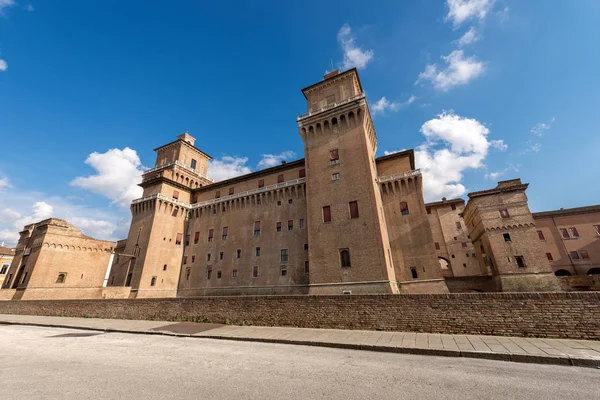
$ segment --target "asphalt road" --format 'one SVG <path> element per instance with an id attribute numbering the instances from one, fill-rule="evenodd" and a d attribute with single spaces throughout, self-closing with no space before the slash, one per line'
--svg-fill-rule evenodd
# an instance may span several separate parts
<path id="1" fill-rule="evenodd" d="M 109 333 L 67 329 L 0 325 L 0 399 L 237 399 L 528 399 L 597 399 L 600 392 L 600 370 L 596 369 L 516 363 L 475 359 L 420 356 L 301 346 L 148 335 Z"/>

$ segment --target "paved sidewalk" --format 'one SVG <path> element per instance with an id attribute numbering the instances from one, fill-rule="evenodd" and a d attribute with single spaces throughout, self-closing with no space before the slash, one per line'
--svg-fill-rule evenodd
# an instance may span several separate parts
<path id="1" fill-rule="evenodd" d="M 278 327 L 235 326 L 201 323 L 156 321 L 54 317 L 0 314 L 0 324 L 9 324 L 32 325 L 131 333 L 156 334 L 217 339 L 267 342 L 344 348 L 364 350 L 441 356 L 477 358 L 546 364 L 571 365 L 585 367 L 600 368 L 600 341 L 510 337 L 419 333 L 298 328 Z"/>

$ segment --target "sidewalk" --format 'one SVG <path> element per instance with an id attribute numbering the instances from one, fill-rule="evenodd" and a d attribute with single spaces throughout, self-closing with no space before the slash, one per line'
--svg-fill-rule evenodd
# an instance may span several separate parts
<path id="1" fill-rule="evenodd" d="M 476 358 L 545 364 L 570 365 L 584 367 L 600 368 L 600 341 L 466 335 L 346 330 L 275 327 L 240 326 L 185 322 L 130 320 L 10 315 L 0 314 L 0 325 L 7 324 L 43 326 L 143 334 L 157 334 L 177 336 L 292 344 L 344 348 L 375 351 L 456 357 Z"/>

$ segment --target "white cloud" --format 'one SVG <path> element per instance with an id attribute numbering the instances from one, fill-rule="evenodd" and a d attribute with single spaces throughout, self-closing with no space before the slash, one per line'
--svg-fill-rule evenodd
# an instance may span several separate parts
<path id="1" fill-rule="evenodd" d="M 11 187 L 10 183 L 9 182 L 8 178 L 4 177 L 6 178 L 0 178 L 0 191 L 4 190 L 3 189 Z"/>
<path id="2" fill-rule="evenodd" d="M 446 5 L 448 9 L 448 13 L 445 20 L 451 20 L 456 28 L 461 25 L 464 21 L 475 19 L 482 21 L 491 9 L 494 3 L 494 0 L 446 0 Z"/>
<path id="3" fill-rule="evenodd" d="M 268 154 L 262 154 L 262 158 L 259 162 L 257 166 L 259 169 L 271 167 L 279 165 L 284 161 L 288 161 L 294 159 L 296 156 L 295 152 L 291 151 L 285 151 L 278 155 Z"/>
<path id="4" fill-rule="evenodd" d="M 0 15 L 1 15 L 4 9 L 15 5 L 15 4 L 14 0 L 0 0 Z"/>
<path id="5" fill-rule="evenodd" d="M 542 144 L 540 143 L 534 143 L 531 141 L 527 141 L 526 144 L 526 148 L 522 153 L 522 154 L 533 153 L 537 153 L 541 150 Z"/>
<path id="6" fill-rule="evenodd" d="M 480 38 L 480 37 L 477 33 L 474 27 L 471 27 L 459 40 L 458 38 L 457 44 L 461 47 L 477 42 Z"/>
<path id="7" fill-rule="evenodd" d="M 27 4 L 26 10 L 30 12 L 31 12 L 35 10 L 33 6 L 30 3 L 28 6 Z"/>
<path id="8" fill-rule="evenodd" d="M 338 41 L 342 47 L 344 54 L 344 58 L 342 64 L 342 69 L 345 70 L 355 67 L 363 70 L 372 59 L 374 54 L 373 50 L 363 50 L 359 47 L 355 45 L 355 37 L 352 35 L 351 28 L 348 24 L 344 24 L 340 29 L 337 36 Z"/>
<path id="9" fill-rule="evenodd" d="M 130 204 L 132 200 L 141 197 L 143 190 L 138 185 L 142 180 L 141 176 L 145 168 L 142 164 L 135 150 L 126 147 L 122 150 L 118 149 L 111 149 L 104 153 L 93 152 L 84 162 L 96 170 L 97 174 L 86 177 L 77 177 L 71 183 L 71 185 L 83 188 L 104 196 L 108 198 L 114 203 L 125 209 L 129 209 Z"/>
<path id="10" fill-rule="evenodd" d="M 484 178 L 490 180 L 496 180 L 501 176 L 507 173 L 508 172 L 519 172 L 520 165 L 518 165 L 508 164 L 508 167 L 507 167 L 503 170 L 492 172 L 486 173 L 484 174 Z"/>
<path id="11" fill-rule="evenodd" d="M 370 108 L 373 115 L 383 113 L 387 111 L 396 111 L 413 103 L 417 98 L 416 96 L 412 95 L 406 101 L 402 102 L 391 102 L 384 96 L 379 100 L 374 103 Z"/>
<path id="12" fill-rule="evenodd" d="M 223 156 L 220 160 L 214 159 L 209 161 L 208 170 L 208 175 L 212 177 L 216 182 L 247 174 L 251 172 L 251 169 L 246 164 L 249 158 L 245 157 L 239 157 Z"/>
<path id="13" fill-rule="evenodd" d="M 551 129 L 552 125 L 555 120 L 554 116 L 550 121 L 549 123 L 539 123 L 532 127 L 530 131 L 533 135 L 541 137 L 542 135 L 543 137 L 544 132 Z"/>
<path id="14" fill-rule="evenodd" d="M 503 142 L 505 141 L 501 140 L 491 140 L 490 142 L 490 146 L 500 151 L 505 151 L 508 149 L 508 145 Z"/>
<path id="15" fill-rule="evenodd" d="M 425 71 L 419 74 L 419 77 L 415 84 L 426 80 L 430 81 L 435 88 L 442 91 L 447 91 L 452 88 L 459 85 L 464 85 L 473 79 L 481 75 L 485 70 L 485 66 L 483 62 L 479 61 L 473 56 L 465 58 L 462 50 L 455 50 L 447 56 L 441 57 L 447 65 L 445 69 L 439 71 L 437 65 L 430 64 L 426 66 Z"/>
<path id="16" fill-rule="evenodd" d="M 494 180 L 495 180 L 500 176 L 502 175 L 502 172 L 500 171 L 496 172 L 487 173 L 484 175 L 485 179 Z"/>
<path id="17" fill-rule="evenodd" d="M 0 71 L 6 71 L 8 67 L 7 62 L 5 60 L 1 59 L 0 60 Z"/>
<path id="18" fill-rule="evenodd" d="M 450 198 L 465 195 L 467 188 L 461 183 L 464 170 L 482 168 L 490 147 L 498 147 L 501 140 L 495 141 L 495 145 L 488 139 L 489 129 L 477 120 L 459 116 L 451 112 L 445 112 L 424 123 L 420 129 L 427 141 L 415 149 L 415 161 L 417 168 L 420 168 L 423 175 L 423 182 L 424 196 L 426 201 L 440 200 L 443 196 Z M 385 154 L 392 154 L 386 150 Z"/>

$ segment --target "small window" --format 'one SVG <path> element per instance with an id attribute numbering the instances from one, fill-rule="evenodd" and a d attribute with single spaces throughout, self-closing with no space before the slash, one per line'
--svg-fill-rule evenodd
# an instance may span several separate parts
<path id="1" fill-rule="evenodd" d="M 281 204 L 281 201 L 277 201 L 277 206 L 281 206 L 282 202 Z"/>
<path id="2" fill-rule="evenodd" d="M 338 121 L 337 122 L 337 118 L 334 117 L 332 120 L 332 125 L 337 125 Z"/>
<path id="3" fill-rule="evenodd" d="M 231 195 L 235 194 L 234 193 L 234 187 L 230 187 L 229 190 L 228 194 Z"/>
<path id="4" fill-rule="evenodd" d="M 546 256 L 549 261 L 553 261 L 553 257 L 551 253 L 546 253 Z"/>
<path id="5" fill-rule="evenodd" d="M 563 239 L 569 239 L 570 237 L 568 230 L 565 228 L 559 228 L 559 230 Z"/>
<path id="6" fill-rule="evenodd" d="M 455 258 L 455 255 L 453 254 L 451 254 L 451 258 Z"/>
<path id="7" fill-rule="evenodd" d="M 288 262 L 289 258 L 289 254 L 288 249 L 281 249 L 280 252 L 280 261 L 283 262 Z"/>
<path id="8" fill-rule="evenodd" d="M 417 279 L 418 277 L 418 273 L 416 268 L 415 267 L 411 267 L 410 269 L 411 271 L 411 275 L 413 279 Z"/>
<path id="9" fill-rule="evenodd" d="M 255 250 L 255 256 L 258 257 L 261 255 L 261 249 L 260 247 L 256 247 Z"/>
<path id="10" fill-rule="evenodd" d="M 238 276 L 238 270 L 236 269 L 235 268 L 232 272 L 232 278 L 237 278 Z"/>
<path id="11" fill-rule="evenodd" d="M 223 271 L 219 270 L 217 272 L 217 279 L 221 279 L 222 277 L 222 272 Z"/>
<path id="12" fill-rule="evenodd" d="M 340 256 L 341 266 L 344 267 L 351 267 L 351 264 L 350 253 L 348 249 L 341 249 L 340 252 Z"/>
<path id="13" fill-rule="evenodd" d="M 515 256 L 515 259 L 518 267 L 521 268 L 525 268 L 526 266 L 525 261 L 523 256 Z"/>
<path id="14" fill-rule="evenodd" d="M 476 257 L 476 253 L 471 253 L 472 257 Z"/>
<path id="15" fill-rule="evenodd" d="M 292 204 L 293 203 L 293 199 L 289 199 L 288 202 L 288 204 Z"/>
<path id="16" fill-rule="evenodd" d="M 66 277 L 66 273 L 59 273 L 57 278 L 56 283 L 61 284 L 65 282 Z"/>
<path id="17" fill-rule="evenodd" d="M 456 210 L 456 205 L 455 204 L 451 204 L 451 210 Z"/>
<path id="18" fill-rule="evenodd" d="M 467 247 L 467 243 L 466 242 L 462 242 L 461 244 L 463 248 L 466 248 Z"/>
<path id="19" fill-rule="evenodd" d="M 305 225 L 304 219 L 300 219 L 299 222 L 300 229 L 304 229 Z"/>
<path id="20" fill-rule="evenodd" d="M 466 256 L 467 258 L 471 256 L 470 255 L 469 253 L 466 253 Z"/>
<path id="21" fill-rule="evenodd" d="M 259 236 L 260 234 L 261 229 L 260 226 L 260 221 L 255 221 L 254 226 L 254 236 Z"/>
<path id="22" fill-rule="evenodd" d="M 576 228 L 575 227 L 571 227 L 570 229 L 569 227 L 569 231 L 572 237 L 575 238 L 579 238 L 579 234 Z"/>
<path id="23" fill-rule="evenodd" d="M 435 244 L 435 248 L 436 250 L 440 250 L 440 243 L 438 242 L 433 243 Z"/>
<path id="24" fill-rule="evenodd" d="M 177 233 L 176 235 L 176 239 L 175 244 L 177 245 L 181 245 L 182 239 L 183 234 L 181 233 Z"/>
<path id="25" fill-rule="evenodd" d="M 156 282 L 156 278 L 158 277 L 154 276 L 151 278 L 151 282 L 150 286 L 155 286 Z"/>
<path id="26" fill-rule="evenodd" d="M 173 192 L 173 196 L 171 196 L 175 199 L 179 199 L 179 191 L 175 190 Z"/>
<path id="27" fill-rule="evenodd" d="M 259 276 L 259 267 L 257 266 L 253 266 L 253 278 L 255 278 Z"/>
<path id="28" fill-rule="evenodd" d="M 409 211 L 407 202 L 400 202 L 400 207 L 401 215 L 408 215 L 409 213 Z"/>
<path id="29" fill-rule="evenodd" d="M 281 268 L 280 266 L 280 272 L 281 276 L 287 276 L 287 268 L 286 266 L 282 266 Z"/>
<path id="30" fill-rule="evenodd" d="M 277 178 L 277 183 L 283 183 L 284 181 L 284 174 L 279 174 Z"/>
<path id="31" fill-rule="evenodd" d="M 207 261 L 211 261 L 211 253 L 207 253 Z"/>
<path id="32" fill-rule="evenodd" d="M 288 231 L 293 231 L 293 220 L 288 220 Z"/>
<path id="33" fill-rule="evenodd" d="M 215 194 L 215 198 L 219 198 L 221 197 L 220 192 L 221 191 L 216 191 Z"/>
<path id="34" fill-rule="evenodd" d="M 194 237 L 194 244 L 197 244 L 199 242 L 199 238 L 200 232 L 195 232 Z"/>
<path id="35" fill-rule="evenodd" d="M 350 218 L 352 219 L 359 218 L 359 212 L 358 205 L 357 201 L 351 201 L 350 203 L 349 201 Z"/>
<path id="36" fill-rule="evenodd" d="M 195 170 L 197 165 L 197 161 L 194 159 L 192 159 L 191 162 L 190 167 Z"/>
<path id="37" fill-rule="evenodd" d="M 189 246 L 190 242 L 190 234 L 187 234 L 186 237 L 185 245 L 188 246 Z"/>
<path id="38" fill-rule="evenodd" d="M 302 169 L 300 169 L 299 172 L 299 178 L 302 179 L 300 178 L 305 178 L 306 174 L 306 172 L 304 168 Z"/>
<path id="39" fill-rule="evenodd" d="M 260 179 L 258 182 L 258 188 L 260 188 L 264 187 L 264 179 Z"/>
<path id="40" fill-rule="evenodd" d="M 336 181 L 340 179 L 340 173 L 333 173 L 332 176 L 332 181 Z"/>
<path id="41" fill-rule="evenodd" d="M 330 150 L 330 164 L 335 164 L 339 163 L 339 154 L 338 149 L 332 149 L 334 150 Z"/>
<path id="42" fill-rule="evenodd" d="M 600 236 L 600 225 L 594 225 L 594 228 L 596 235 Z"/>
<path id="43" fill-rule="evenodd" d="M 183 258 L 183 263 L 184 265 L 187 264 L 187 260 L 188 258 L 189 257 L 185 256 Z"/>
<path id="44" fill-rule="evenodd" d="M 587 250 L 583 250 L 583 249 L 579 251 L 580 254 L 582 259 L 590 259 L 589 254 Z"/>
<path id="45" fill-rule="evenodd" d="M 308 243 L 305 243 L 304 246 L 304 250 L 306 253 L 309 249 L 309 247 Z"/>
<path id="46" fill-rule="evenodd" d="M 261 204 L 261 199 L 258 195 L 256 198 L 256 204 Z"/>
<path id="47" fill-rule="evenodd" d="M 432 208 L 428 207 L 426 209 L 427 214 L 431 214 L 431 209 Z"/>
<path id="48" fill-rule="evenodd" d="M 207 280 L 210 280 L 212 276 L 212 267 L 207 267 Z"/>
<path id="49" fill-rule="evenodd" d="M 456 227 L 457 230 L 462 230 L 462 227 L 460 221 L 457 221 L 456 223 L 455 221 Z"/>
<path id="50" fill-rule="evenodd" d="M 228 236 L 228 227 L 223 227 L 222 236 L 222 240 L 227 240 Z"/>
<path id="51" fill-rule="evenodd" d="M 214 229 L 209 229 L 208 234 L 208 242 L 212 242 L 213 240 L 214 233 Z"/>
<path id="52" fill-rule="evenodd" d="M 6 274 L 7 270 L 8 270 L 9 264 L 4 264 L 0 270 L 0 274 Z"/>
<path id="53" fill-rule="evenodd" d="M 282 227 L 281 222 L 277 222 L 276 227 L 276 232 L 280 232 L 282 231 Z"/>
<path id="54" fill-rule="evenodd" d="M 511 238 L 509 233 L 504 233 L 503 236 L 505 242 L 511 242 Z"/>
<path id="55" fill-rule="evenodd" d="M 545 239 L 543 232 L 541 230 L 537 230 L 538 237 L 540 241 L 544 241 Z"/>
<path id="56" fill-rule="evenodd" d="M 509 213 L 507 209 L 501 209 L 500 212 L 501 217 L 504 218 L 508 218 L 510 217 Z"/>
<path id="57" fill-rule="evenodd" d="M 186 280 L 189 280 L 191 273 L 191 268 L 187 267 L 189 268 L 186 268 Z"/>
<path id="58" fill-rule="evenodd" d="M 222 260 L 224 259 L 224 252 L 220 252 L 219 255 L 219 259 Z"/>
<path id="59" fill-rule="evenodd" d="M 463 267 L 466 268 L 467 266 L 467 264 L 465 263 L 463 263 Z"/>
<path id="60" fill-rule="evenodd" d="M 331 214 L 331 210 L 330 206 L 324 206 L 323 209 L 323 222 L 326 223 L 331 222 L 332 218 Z"/>
<path id="61" fill-rule="evenodd" d="M 580 257 L 577 251 L 571 251 L 570 254 L 572 259 L 575 260 L 579 260 L 580 258 Z"/>
<path id="62" fill-rule="evenodd" d="M 236 258 L 238 259 L 242 258 L 241 257 L 242 252 L 241 249 L 237 249 L 236 252 Z"/>
<path id="63" fill-rule="evenodd" d="M 305 261 L 304 268 L 304 272 L 305 274 L 309 274 L 309 261 Z"/>

